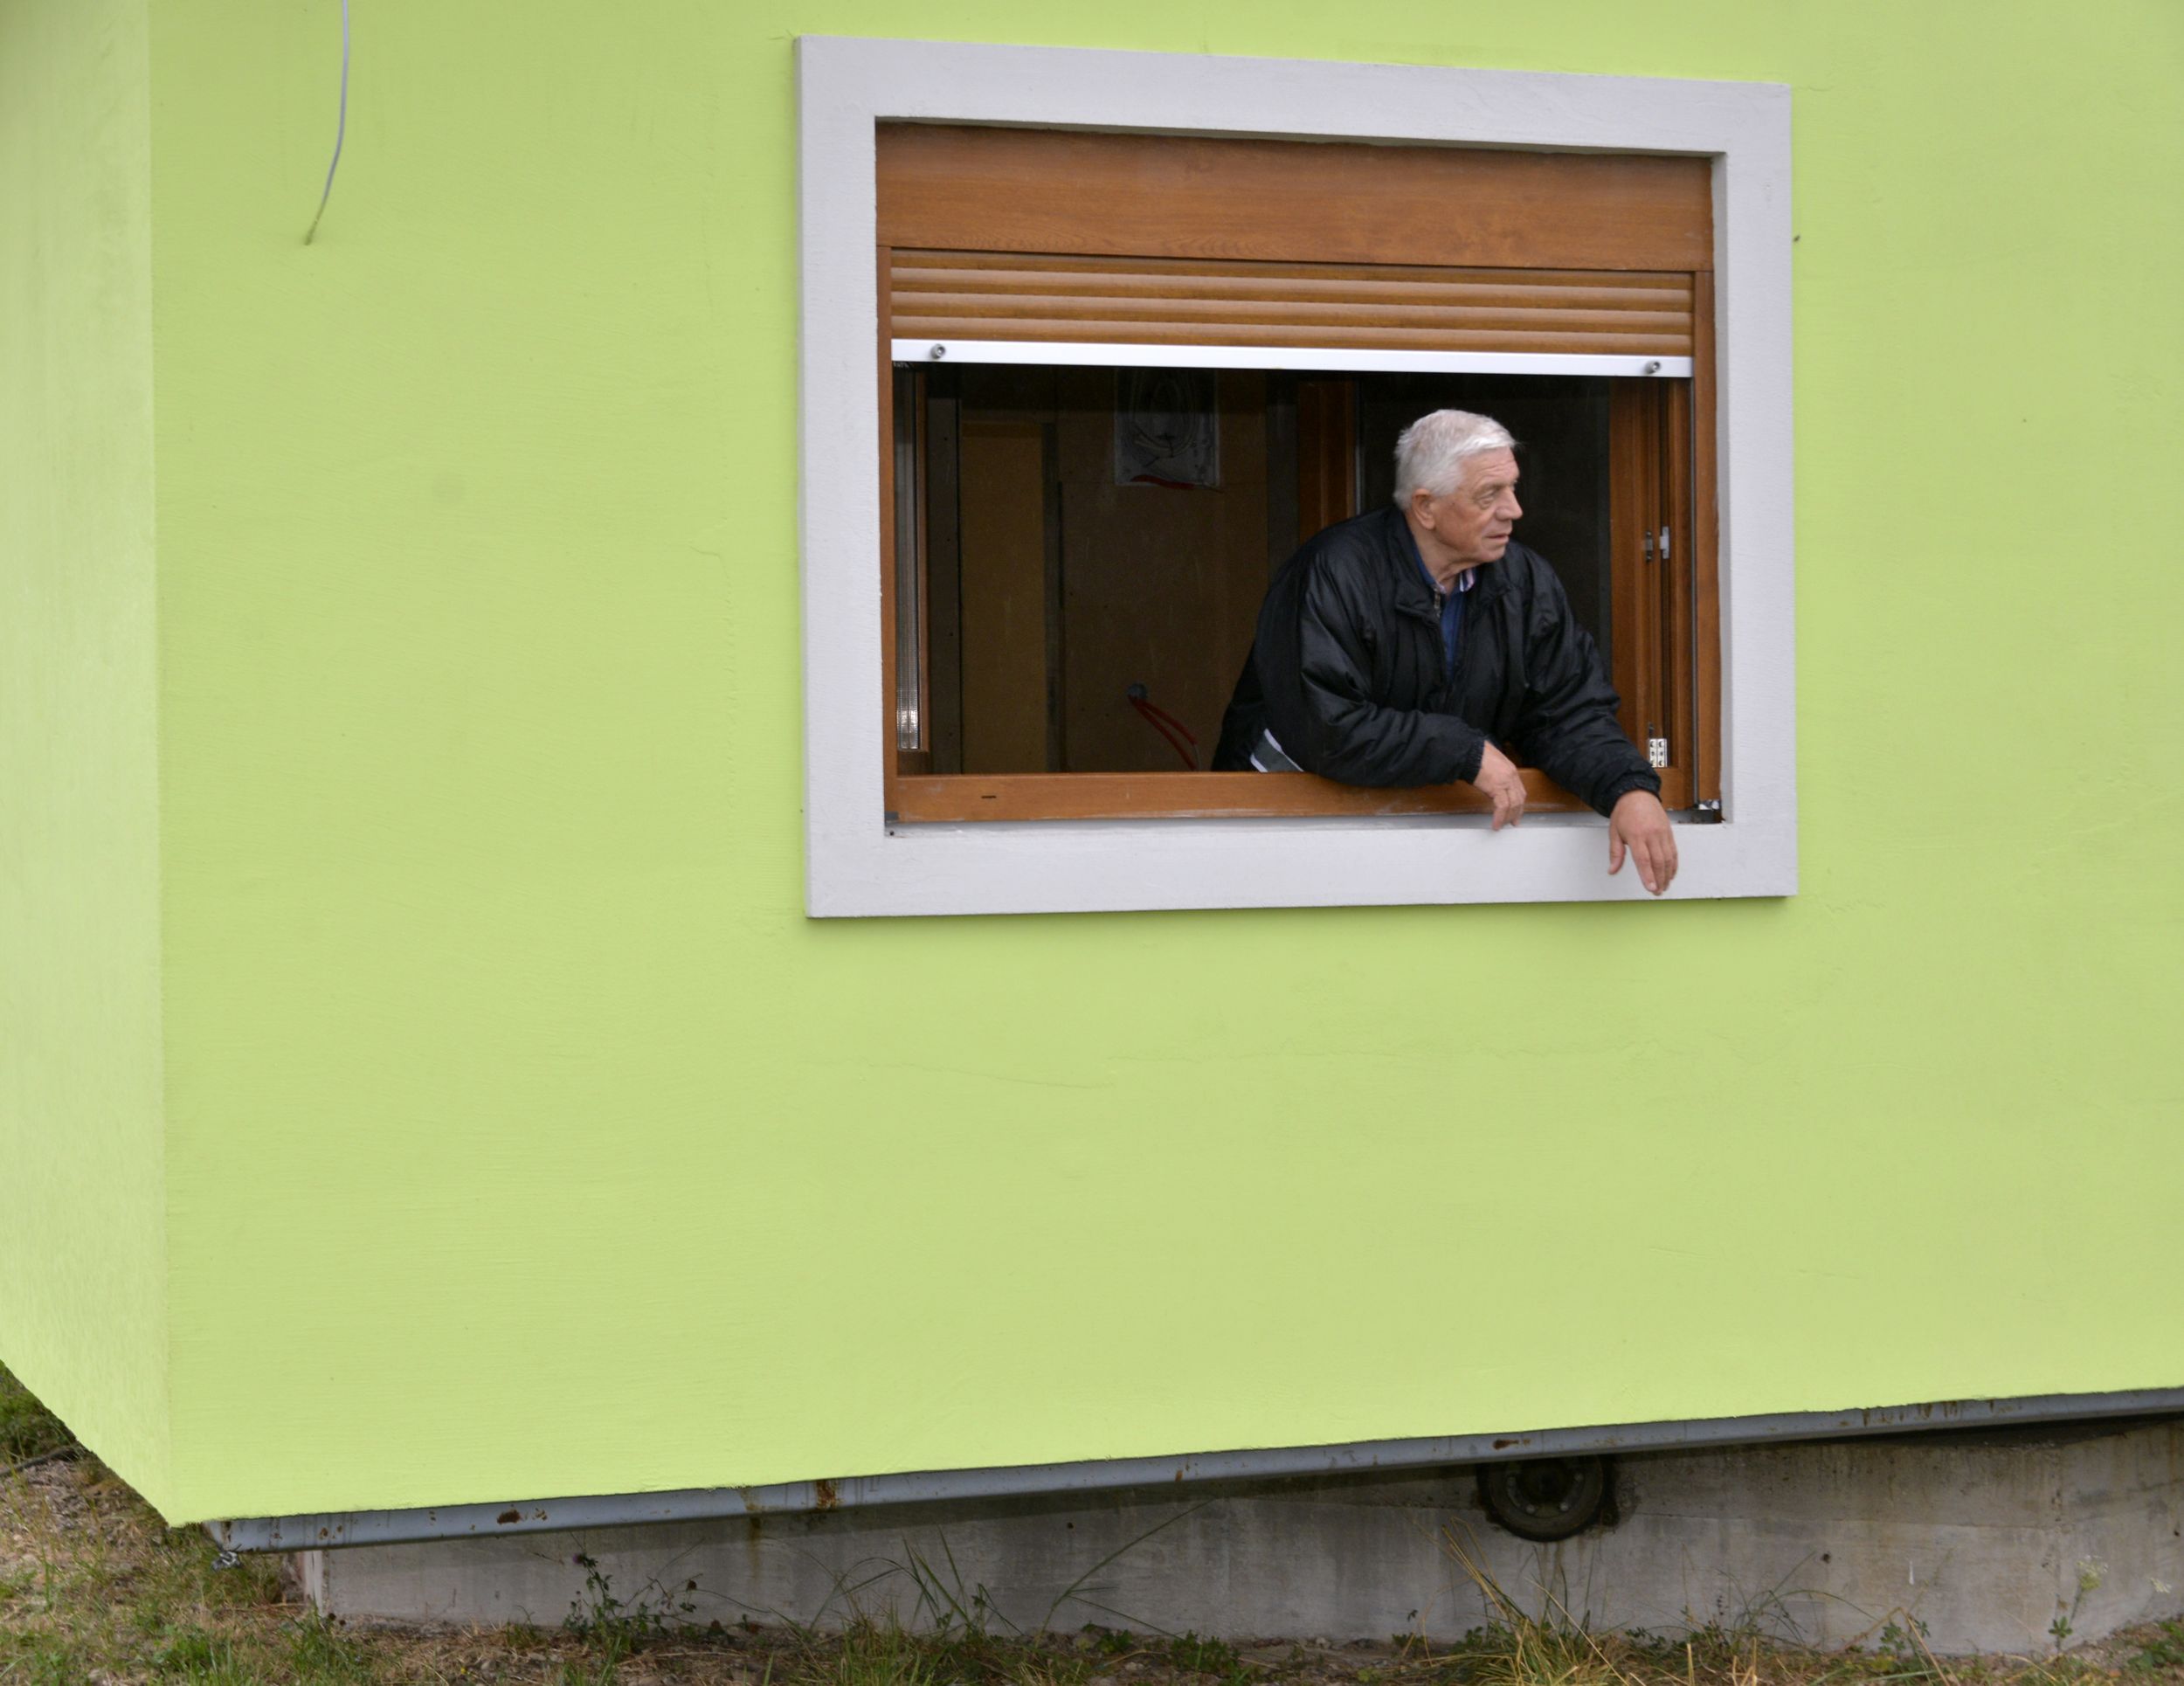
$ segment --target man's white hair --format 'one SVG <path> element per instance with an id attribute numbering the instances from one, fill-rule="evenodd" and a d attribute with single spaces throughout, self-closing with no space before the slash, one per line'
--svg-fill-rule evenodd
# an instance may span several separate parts
<path id="1" fill-rule="evenodd" d="M 1395 502 L 1407 508 L 1413 491 L 1423 489 L 1438 497 L 1459 490 L 1467 459 L 1498 449 L 1514 449 L 1515 440 L 1503 425 L 1489 417 L 1456 410 L 1440 410 L 1420 418 L 1400 433 L 1396 448 Z"/>

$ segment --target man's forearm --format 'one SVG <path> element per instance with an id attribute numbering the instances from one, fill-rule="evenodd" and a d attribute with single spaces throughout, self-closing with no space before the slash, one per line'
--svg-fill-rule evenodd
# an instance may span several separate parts
<path id="1" fill-rule="evenodd" d="M 1405 787 L 1470 781 L 1477 775 L 1487 739 L 1476 728 L 1454 715 L 1385 708 L 1346 698 L 1311 708 L 1296 745 L 1282 736 L 1283 745 L 1308 770 L 1342 783 L 1371 787 Z"/>
<path id="2" fill-rule="evenodd" d="M 1641 753 L 1611 719 L 1577 730 L 1555 733 L 1523 746 L 1526 758 L 1602 815 L 1609 815 L 1621 797 L 1636 789 L 1658 796 L 1662 783 Z"/>

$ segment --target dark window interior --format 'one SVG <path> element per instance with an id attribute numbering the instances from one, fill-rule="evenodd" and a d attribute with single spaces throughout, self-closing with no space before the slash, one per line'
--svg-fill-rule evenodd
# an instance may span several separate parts
<path id="1" fill-rule="evenodd" d="M 1208 765 L 1225 705 L 1248 650 L 1268 577 L 1330 508 L 1324 491 L 1300 501 L 1300 458 L 1349 453 L 1344 485 L 1351 513 L 1392 499 L 1396 434 L 1426 411 L 1451 406 L 1496 415 L 1519 439 L 1525 513 L 1517 537 L 1556 566 L 1578 614 L 1610 658 L 1609 385 L 1605 377 L 1382 374 L 1326 377 L 1240 370 L 1161 372 L 1157 381 L 1109 368 L 964 365 L 900 375 L 924 382 L 919 472 L 926 618 L 924 650 L 902 653 L 923 674 L 923 749 L 934 773 L 1153 772 Z M 1300 383 L 1355 380 L 1340 439 L 1327 439 L 1325 405 L 1300 404 Z"/>

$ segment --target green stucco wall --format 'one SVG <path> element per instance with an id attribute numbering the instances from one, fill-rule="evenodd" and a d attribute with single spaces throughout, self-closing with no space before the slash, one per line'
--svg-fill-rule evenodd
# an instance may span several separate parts
<path id="1" fill-rule="evenodd" d="M 333 131 L 338 6 L 197 0 L 156 7 L 151 32 L 174 1516 L 376 1507 L 1416 1434 L 2184 1384 L 2181 1081 L 2168 1053 L 2180 1005 L 2174 475 L 2184 438 L 2184 135 L 2174 121 L 2184 16 L 2167 2 L 1973 5 L 1121 0 L 1091 12 L 945 0 L 358 4 L 349 147 L 318 245 L 301 246 Z M 801 905 L 791 41 L 798 33 L 889 34 L 1782 81 L 1795 87 L 1800 895 L 1791 902 L 807 923 Z"/>
<path id="2" fill-rule="evenodd" d="M 142 6 L 65 0 L 0 0 L 0 1358 L 156 1501 L 166 1502 L 165 1228 L 160 1087 L 159 931 L 147 27 Z"/>

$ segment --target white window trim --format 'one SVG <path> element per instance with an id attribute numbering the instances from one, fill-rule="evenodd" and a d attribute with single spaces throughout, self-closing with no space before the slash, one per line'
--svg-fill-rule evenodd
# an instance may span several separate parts
<path id="1" fill-rule="evenodd" d="M 798 42 L 801 312 L 799 449 L 805 695 L 807 911 L 814 916 L 1645 899 L 1633 868 L 1607 878 L 1603 822 L 1594 816 L 1538 816 L 1496 834 L 1480 815 L 1397 819 L 1149 819 L 889 825 L 884 817 L 885 722 L 880 591 L 875 123 L 900 120 L 1207 135 L 1704 155 L 1714 159 L 1717 404 L 1723 646 L 1724 824 L 1678 827 L 1681 871 L 1669 899 L 1790 895 L 1797 889 L 1794 680 L 1789 91 L 1782 86 L 806 36 Z"/>

